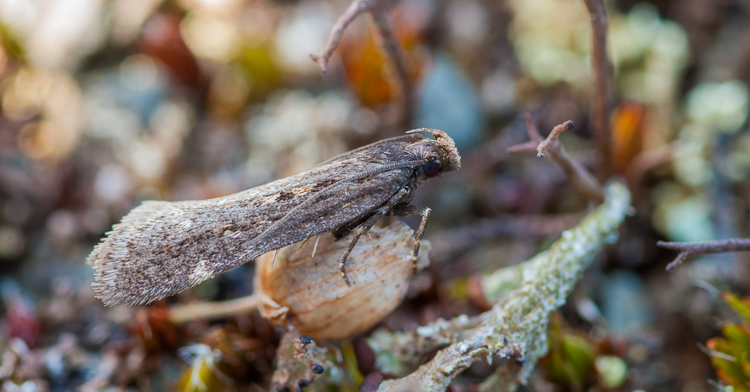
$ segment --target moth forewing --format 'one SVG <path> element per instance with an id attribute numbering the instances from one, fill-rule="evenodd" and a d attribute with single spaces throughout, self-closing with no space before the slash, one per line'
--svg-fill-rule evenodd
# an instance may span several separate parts
<path id="1" fill-rule="evenodd" d="M 144 304 L 177 293 L 251 260 L 259 255 L 334 229 L 380 205 L 384 200 L 383 191 L 389 188 L 397 191 L 405 175 L 395 171 L 373 175 L 374 180 L 355 187 L 360 193 L 345 190 L 346 184 L 331 185 L 315 190 L 306 185 L 287 187 L 271 195 L 261 192 L 250 193 L 253 199 L 239 198 L 233 195 L 223 198 L 192 202 L 147 202 L 131 211 L 89 257 L 96 270 L 95 292 L 107 305 L 128 304 Z M 309 208 L 290 214 L 294 206 L 307 204 Z M 328 198 L 331 190 L 341 190 Z M 387 178 L 396 182 L 387 183 Z M 282 225 L 273 224 L 284 221 Z"/>
<path id="2" fill-rule="evenodd" d="M 422 152 L 427 147 L 416 144 L 425 142 L 424 138 L 416 135 L 374 143 L 332 159 L 308 171 L 234 194 L 209 200 L 172 202 L 148 201 L 135 208 L 123 218 L 93 251 L 87 260 L 95 267 L 94 292 L 106 305 L 145 304 L 175 294 L 266 253 L 314 236 L 365 221 L 376 213 L 382 213 L 383 205 L 394 197 L 408 183 L 414 183 L 425 161 Z M 432 130 L 437 139 L 430 144 L 438 156 L 451 157 L 439 148 L 450 138 L 440 131 Z"/>

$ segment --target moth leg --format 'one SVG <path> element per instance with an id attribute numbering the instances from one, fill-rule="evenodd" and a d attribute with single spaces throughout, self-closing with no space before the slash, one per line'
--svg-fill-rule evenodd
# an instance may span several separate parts
<path id="1" fill-rule="evenodd" d="M 397 204 L 390 213 L 391 215 L 404 217 L 421 215 L 421 219 L 420 224 L 415 234 L 415 244 L 412 257 L 413 263 L 414 273 L 417 273 L 417 259 L 419 252 L 420 244 L 425 231 L 430 216 L 431 210 L 428 206 Z"/>
<path id="2" fill-rule="evenodd" d="M 354 238 L 353 238 L 339 263 L 339 268 L 342 276 L 346 283 L 348 287 L 352 287 L 350 281 L 346 273 L 346 267 L 345 267 L 347 259 L 357 242 L 359 238 L 364 232 L 364 225 L 370 222 L 369 218 L 363 225 L 357 228 L 354 232 Z M 370 218 L 375 218 L 377 215 L 372 215 L 374 216 Z M 371 226 L 375 223 L 373 222 L 370 226 Z"/>
<path id="3" fill-rule="evenodd" d="M 311 258 L 314 258 L 315 256 L 318 245 L 319 240 L 320 238 L 320 234 L 316 235 L 316 239 L 312 252 Z"/>
<path id="4" fill-rule="evenodd" d="M 297 256 L 308 242 L 310 241 L 312 237 L 309 237 L 305 239 L 299 247 L 297 251 L 294 253 L 290 259 L 295 259 Z"/>
<path id="5" fill-rule="evenodd" d="M 340 271 L 347 285 L 351 288 L 351 284 L 346 273 L 345 267 L 347 258 L 353 249 L 361 235 L 367 233 L 369 237 L 369 231 L 376 222 L 382 217 L 390 213 L 401 199 L 407 194 L 409 190 L 407 186 L 400 190 L 387 201 L 360 225 L 354 230 L 354 237 L 344 254 L 339 264 Z"/>

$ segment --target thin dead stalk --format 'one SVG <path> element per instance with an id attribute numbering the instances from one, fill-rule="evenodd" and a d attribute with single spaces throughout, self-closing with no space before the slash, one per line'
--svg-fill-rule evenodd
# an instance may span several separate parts
<path id="1" fill-rule="evenodd" d="M 606 45 L 607 37 L 608 21 L 605 7 L 602 0 L 583 0 L 588 10 L 591 19 L 592 33 L 592 54 L 591 58 L 592 64 L 594 97 L 592 102 L 591 119 L 591 128 L 594 143 L 602 161 L 601 170 L 599 174 L 605 177 L 611 172 L 609 163 L 610 149 L 609 111 L 611 103 L 612 72 L 607 56 L 607 50 Z"/>
<path id="2" fill-rule="evenodd" d="M 406 59 L 400 46 L 393 32 L 387 13 L 386 8 L 383 6 L 378 8 L 373 12 L 371 12 L 372 17 L 378 27 L 382 40 L 382 45 L 385 51 L 393 62 L 395 69 L 400 89 L 403 107 L 402 119 L 407 126 L 411 121 L 414 109 L 413 104 L 414 95 L 412 83 L 410 79 L 406 63 Z"/>
<path id="3" fill-rule="evenodd" d="M 393 32 L 387 12 L 388 8 L 387 0 L 354 0 L 347 9 L 337 20 L 332 28 L 324 49 L 318 54 L 311 54 L 310 57 L 320 66 L 322 73 L 327 71 L 329 60 L 339 45 L 344 31 L 351 22 L 364 13 L 369 13 L 377 27 L 381 37 L 383 49 L 394 65 L 401 93 L 403 104 L 402 122 L 409 126 L 414 110 L 413 105 L 414 91 L 409 75 L 404 54 Z"/>
<path id="4" fill-rule="evenodd" d="M 613 239 L 630 206 L 630 196 L 625 186 L 614 182 L 607 187 L 607 198 L 574 228 L 565 232 L 560 240 L 525 264 L 515 287 L 500 298 L 490 310 L 472 318 L 462 315 L 450 320 L 441 319 L 411 331 L 395 333 L 382 329 L 372 334 L 366 341 L 376 354 L 376 363 L 380 371 L 400 378 L 383 381 L 378 388 L 379 392 L 426 391 L 445 391 L 453 379 L 478 360 L 496 357 L 507 359 L 500 367 L 509 367 L 508 371 L 502 373 L 493 390 L 513 390 L 515 386 L 526 383 L 539 358 L 547 353 L 547 336 L 549 315 L 563 304 L 584 270 L 590 265 L 594 255 Z M 429 362 L 422 362 L 422 357 L 439 349 Z"/>
<path id="5" fill-rule="evenodd" d="M 227 301 L 219 302 L 195 302 L 183 305 L 177 305 L 169 309 L 170 319 L 174 324 L 183 324 L 191 321 L 211 319 L 234 316 L 234 315 L 247 314 L 256 311 L 261 300 L 259 296 L 252 295 Z"/>
<path id="6" fill-rule="evenodd" d="M 734 238 L 712 241 L 688 243 L 672 242 L 667 242 L 661 241 L 657 242 L 657 246 L 669 249 L 680 251 L 676 259 L 667 265 L 666 270 L 672 270 L 684 261 L 687 257 L 705 254 L 709 254 L 729 252 L 733 252 L 750 251 L 750 239 L 743 239 Z"/>
<path id="7" fill-rule="evenodd" d="M 346 27 L 358 17 L 363 14 L 373 10 L 378 0 L 354 0 L 347 9 L 337 20 L 333 26 L 330 33 L 324 49 L 318 54 L 310 54 L 311 59 L 316 62 L 324 74 L 327 70 L 330 58 L 338 47 Z"/>
<path id="8" fill-rule="evenodd" d="M 578 188 L 580 192 L 596 202 L 601 203 L 604 199 L 604 190 L 602 186 L 590 172 L 578 162 L 570 158 L 558 138 L 561 133 L 566 130 L 571 130 L 574 126 L 573 121 L 568 121 L 555 127 L 546 139 L 542 138 L 530 113 L 526 113 L 527 130 L 531 141 L 509 148 L 508 152 L 513 153 L 527 151 L 535 151 L 540 159 L 547 156 L 551 157 L 554 163 L 558 165 L 572 184 Z"/>

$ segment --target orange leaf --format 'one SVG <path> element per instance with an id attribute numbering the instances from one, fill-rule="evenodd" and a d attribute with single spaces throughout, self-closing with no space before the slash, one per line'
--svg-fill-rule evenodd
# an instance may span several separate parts
<path id="1" fill-rule="evenodd" d="M 639 103 L 632 102 L 622 104 L 618 107 L 613 115 L 612 138 L 612 159 L 615 170 L 619 173 L 624 173 L 630 161 L 641 152 L 647 107 Z"/>

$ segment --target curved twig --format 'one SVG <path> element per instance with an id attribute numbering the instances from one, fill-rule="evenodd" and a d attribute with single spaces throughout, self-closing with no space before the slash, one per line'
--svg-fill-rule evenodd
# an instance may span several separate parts
<path id="1" fill-rule="evenodd" d="M 258 305 L 261 303 L 261 298 L 255 294 L 248 296 L 221 302 L 195 302 L 183 305 L 176 305 L 169 309 L 170 320 L 176 324 L 183 324 L 191 321 L 229 317 L 242 314 L 247 314 L 257 310 Z"/>
<path id="2" fill-rule="evenodd" d="M 311 59 L 316 62 L 324 73 L 327 71 L 329 60 L 339 45 L 344 31 L 349 24 L 362 14 L 369 13 L 377 26 L 382 40 L 382 45 L 388 57 L 392 60 L 396 73 L 402 96 L 403 104 L 402 118 L 404 123 L 410 124 L 413 113 L 413 87 L 409 75 L 404 54 L 393 32 L 387 13 L 387 0 L 354 0 L 343 14 L 337 19 L 330 33 L 324 49 L 318 54 L 310 54 Z"/>
<path id="3" fill-rule="evenodd" d="M 665 248 L 680 251 L 676 259 L 667 265 L 666 270 L 672 270 L 681 263 L 688 257 L 697 255 L 718 253 L 733 252 L 750 251 L 750 239 L 744 239 L 732 238 L 720 240 L 690 243 L 670 242 L 659 241 L 656 245 Z"/>
<path id="4" fill-rule="evenodd" d="M 324 49 L 318 54 L 310 54 L 310 56 L 320 67 L 324 74 L 327 70 L 330 58 L 338 47 L 340 43 L 344 31 L 348 25 L 361 15 L 367 12 L 371 12 L 378 0 L 354 0 L 343 14 L 337 20 L 333 26 Z"/>
<path id="5" fill-rule="evenodd" d="M 404 377 L 385 381 L 379 386 L 378 391 L 383 392 L 410 390 L 439 391 L 445 390 L 452 380 L 477 360 L 495 355 L 512 360 L 505 365 L 517 365 L 504 374 L 503 385 L 514 385 L 525 383 L 539 358 L 547 352 L 547 330 L 549 314 L 563 304 L 572 289 L 597 252 L 609 242 L 624 218 L 630 204 L 630 196 L 626 187 L 616 182 L 607 187 L 607 200 L 590 213 L 579 225 L 568 231 L 546 252 L 541 253 L 525 264 L 518 287 L 501 298 L 491 310 L 472 318 L 463 315 L 449 321 L 441 320 L 410 332 L 394 333 L 383 331 L 376 332 L 367 342 L 376 354 L 376 362 L 380 371 Z M 433 350 L 446 345 L 429 362 L 421 364 L 412 374 L 405 375 L 416 366 L 414 362 Z"/>
<path id="6" fill-rule="evenodd" d="M 530 142 L 525 143 L 509 148 L 507 152 L 535 151 L 538 158 L 543 158 L 548 155 L 552 158 L 553 162 L 559 166 L 571 183 L 575 186 L 585 195 L 596 202 L 601 203 L 604 199 L 604 190 L 602 186 L 590 172 L 578 162 L 569 157 L 558 137 L 563 131 L 573 129 L 574 125 L 572 121 L 567 121 L 554 127 L 549 136 L 543 140 L 530 114 L 526 113 L 527 130 L 529 134 Z"/>

